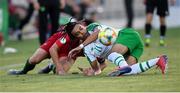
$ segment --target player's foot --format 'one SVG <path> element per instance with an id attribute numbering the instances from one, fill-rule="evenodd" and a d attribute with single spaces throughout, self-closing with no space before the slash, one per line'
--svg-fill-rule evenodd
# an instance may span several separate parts
<path id="1" fill-rule="evenodd" d="M 56 66 L 54 66 L 52 70 L 55 75 L 56 72 Z"/>
<path id="2" fill-rule="evenodd" d="M 161 55 L 163 56 L 160 56 L 158 61 L 156 65 L 161 69 L 162 74 L 165 74 L 167 70 L 168 58 L 166 55 Z"/>
<path id="3" fill-rule="evenodd" d="M 8 71 L 8 74 L 11 75 L 20 75 L 27 74 L 25 73 L 21 70 L 16 70 L 12 69 Z"/>
<path id="4" fill-rule="evenodd" d="M 145 46 L 148 47 L 150 46 L 150 42 L 151 42 L 150 38 L 147 38 L 145 41 Z"/>
<path id="5" fill-rule="evenodd" d="M 160 46 L 164 47 L 165 45 L 165 41 L 164 40 L 160 40 L 159 43 Z"/>
<path id="6" fill-rule="evenodd" d="M 47 74 L 51 71 L 53 70 L 54 64 L 49 64 L 49 65 L 45 67 L 38 72 L 38 74 Z"/>
<path id="7" fill-rule="evenodd" d="M 119 69 L 119 70 L 114 71 L 107 75 L 112 77 L 119 76 L 120 76 L 126 73 L 129 73 L 132 69 L 128 66 L 129 67 L 124 67 Z"/>

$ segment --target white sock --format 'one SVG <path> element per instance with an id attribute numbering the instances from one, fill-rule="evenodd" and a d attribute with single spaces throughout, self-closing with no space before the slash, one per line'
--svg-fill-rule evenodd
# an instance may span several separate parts
<path id="1" fill-rule="evenodd" d="M 155 66 L 159 59 L 160 58 L 155 58 L 147 61 L 150 67 L 151 67 Z"/>
<path id="2" fill-rule="evenodd" d="M 118 66 L 123 67 L 128 66 L 128 65 L 123 56 L 120 54 L 116 52 L 111 53 L 108 57 L 108 60 Z"/>
<path id="3" fill-rule="evenodd" d="M 148 70 L 152 67 L 155 66 L 159 59 L 160 58 L 154 58 L 156 59 L 152 59 L 144 62 L 137 63 L 131 66 L 130 66 L 132 70 L 131 72 L 125 74 L 125 75 L 129 75 L 136 74 L 144 72 Z"/>

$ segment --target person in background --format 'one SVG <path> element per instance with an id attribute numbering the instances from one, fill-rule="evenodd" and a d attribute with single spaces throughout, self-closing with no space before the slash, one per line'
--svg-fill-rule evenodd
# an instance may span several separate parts
<path id="1" fill-rule="evenodd" d="M 34 10 L 33 5 L 33 1 L 31 0 L 27 0 L 27 1 L 29 4 L 27 11 L 27 15 L 25 16 L 26 17 L 21 20 L 19 25 L 17 29 L 17 38 L 20 42 L 22 39 L 22 30 L 25 25 L 29 22 Z"/>
<path id="2" fill-rule="evenodd" d="M 34 0 L 33 1 L 33 2 L 35 10 L 38 10 L 39 12 L 39 38 L 41 46 L 46 40 L 48 38 L 46 37 L 47 31 L 48 18 L 52 19 L 50 20 L 52 25 L 51 34 L 52 36 L 57 31 L 59 24 L 58 22 L 60 13 L 60 9 L 63 9 L 65 5 L 65 0 L 36 0 L 38 1 Z"/>
<path id="3" fill-rule="evenodd" d="M 67 0 L 66 3 L 66 4 L 63 10 L 61 11 L 63 12 L 67 14 L 68 14 L 74 18 L 77 18 L 79 13 L 80 13 L 80 9 L 78 5 L 75 1 L 76 0 Z"/>
<path id="4" fill-rule="evenodd" d="M 96 22 L 96 17 L 97 11 L 95 5 L 94 7 L 95 1 L 91 0 L 82 0 L 79 4 L 80 11 L 79 15 L 77 19 L 79 20 L 86 19 L 86 25 L 88 25 L 94 22 Z"/>
<path id="5" fill-rule="evenodd" d="M 157 9 L 157 15 L 159 16 L 160 26 L 159 31 L 160 29 L 160 38 L 159 45 L 161 46 L 165 46 L 165 41 L 164 41 L 166 34 L 166 16 L 170 15 L 169 14 L 168 4 L 168 0 L 144 0 L 144 1 L 146 8 L 146 16 L 145 31 L 145 36 L 146 40 L 145 41 L 145 45 L 146 47 L 150 46 L 151 39 L 150 41 L 151 36 L 151 32 L 152 26 L 151 24 L 153 17 L 154 10 Z M 174 2 L 175 4 L 175 0 L 171 0 L 172 5 Z"/>
<path id="6" fill-rule="evenodd" d="M 127 22 L 126 27 L 131 28 L 133 25 L 134 14 L 133 5 L 133 0 L 124 0 L 124 5 L 127 18 Z"/>

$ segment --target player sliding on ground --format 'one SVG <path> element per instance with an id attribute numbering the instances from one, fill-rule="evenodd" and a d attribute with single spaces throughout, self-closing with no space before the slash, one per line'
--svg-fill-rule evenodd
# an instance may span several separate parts
<path id="1" fill-rule="evenodd" d="M 84 52 L 91 65 L 92 69 L 81 69 L 85 74 L 90 75 L 97 75 L 101 73 L 101 64 L 99 67 L 97 60 L 97 58 L 102 58 L 107 59 L 111 62 L 120 67 L 120 68 L 113 72 L 108 75 L 111 76 L 117 76 L 125 74 L 135 74 L 143 72 L 147 70 L 156 65 L 161 68 L 163 75 L 165 72 L 167 61 L 167 57 L 164 55 L 157 58 L 152 59 L 145 62 L 137 63 L 140 56 L 142 55 L 143 51 L 143 43 L 140 36 L 135 30 L 127 28 L 121 29 L 116 29 L 98 24 L 91 24 L 91 30 L 95 30 L 83 43 L 76 48 L 72 50 L 69 52 L 69 56 L 72 57 L 76 55 L 77 52 L 78 54 L 80 50 L 84 48 Z M 114 36 L 118 37 L 114 40 L 116 42 L 111 42 L 114 37 L 113 36 L 112 38 L 113 34 L 117 34 Z M 129 62 L 129 64 L 133 66 L 130 66 L 126 63 Z M 107 39 L 102 37 L 107 37 Z M 110 44 L 109 42 L 108 40 L 110 40 Z M 99 34 L 99 38 L 98 36 Z M 125 59 L 126 57 L 126 61 Z"/>
<path id="2" fill-rule="evenodd" d="M 26 74 L 30 71 L 34 69 L 35 65 L 41 62 L 45 59 L 50 58 L 52 58 L 54 65 L 55 63 L 56 69 L 56 74 L 62 75 L 66 74 L 74 63 L 76 58 L 77 57 L 69 58 L 68 59 L 68 54 L 70 50 L 78 46 L 81 38 L 82 39 L 84 38 L 78 37 L 78 33 L 80 32 L 76 32 L 72 31 L 76 24 L 80 24 L 81 23 L 74 22 L 70 22 L 64 26 L 62 26 L 59 28 L 59 32 L 55 33 L 54 35 L 49 38 L 48 39 L 44 44 L 39 47 L 33 55 L 29 58 L 28 58 L 26 63 L 22 70 L 11 70 L 7 73 L 13 75 L 19 75 Z M 86 37 L 86 33 L 84 33 L 84 37 Z"/>
<path id="3" fill-rule="evenodd" d="M 44 59 L 51 58 L 56 68 L 54 72 L 57 74 L 62 75 L 66 74 L 72 66 L 74 63 L 77 56 L 72 57 L 74 58 L 68 58 L 68 54 L 70 50 L 78 46 L 81 39 L 82 41 L 85 40 L 89 35 L 90 34 L 86 31 L 82 31 L 80 30 L 85 28 L 79 27 L 79 25 L 81 25 L 85 22 L 79 21 L 81 22 L 70 22 L 64 26 L 61 26 L 59 30 L 61 32 L 58 32 L 52 36 L 42 45 L 36 51 L 30 58 L 28 58 L 26 63 L 22 70 L 11 70 L 7 73 L 13 75 L 19 75 L 26 74 L 30 71 L 34 69 L 35 65 L 43 61 Z M 48 66 L 48 70 L 47 68 L 42 71 L 41 73 L 46 73 L 50 71 L 51 69 L 49 71 L 49 67 L 52 68 L 52 66 Z M 78 56 L 83 56 L 83 52 L 81 55 L 81 52 Z M 102 60 L 100 59 L 97 61 L 101 62 Z M 77 30 L 74 30 L 75 29 Z"/>

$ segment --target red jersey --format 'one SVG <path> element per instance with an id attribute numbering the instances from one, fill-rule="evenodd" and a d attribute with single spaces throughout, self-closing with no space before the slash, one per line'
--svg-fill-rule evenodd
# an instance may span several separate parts
<path id="1" fill-rule="evenodd" d="M 59 49 L 58 53 L 59 57 L 66 56 L 68 56 L 69 51 L 74 48 L 78 46 L 79 44 L 79 40 L 77 39 L 71 40 L 68 34 L 63 32 L 60 32 L 56 33 L 52 36 L 49 38 L 48 38 L 46 42 L 39 47 L 41 48 L 48 52 L 49 54 L 49 50 L 54 43 L 56 43 L 58 45 Z"/>

